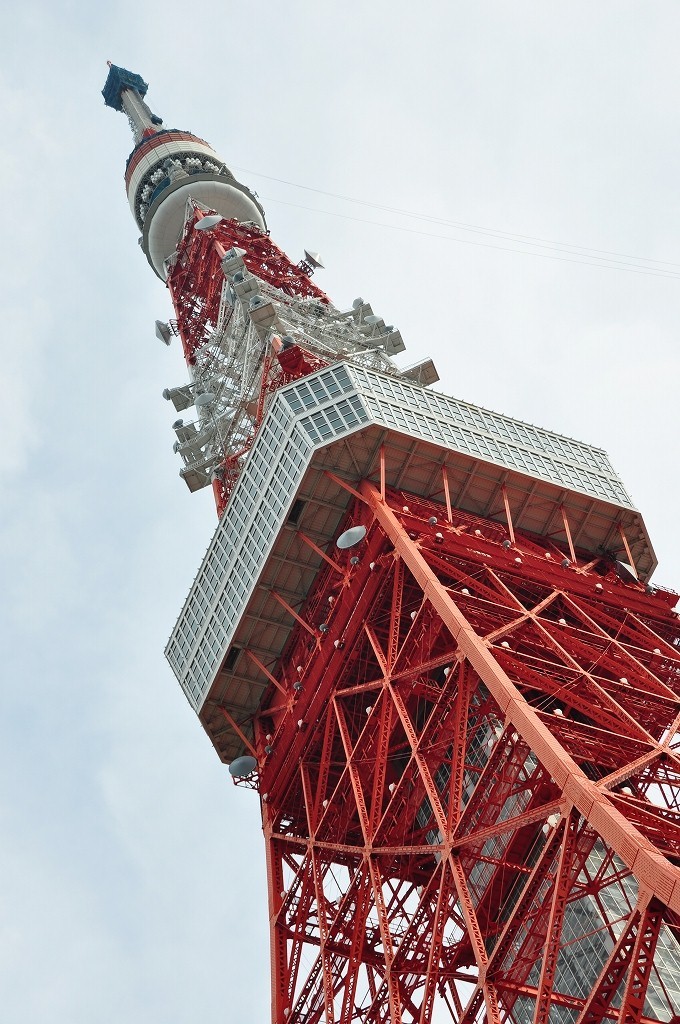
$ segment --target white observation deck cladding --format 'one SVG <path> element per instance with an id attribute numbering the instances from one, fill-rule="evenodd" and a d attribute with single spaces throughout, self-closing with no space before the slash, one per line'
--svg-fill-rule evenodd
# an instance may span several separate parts
<path id="1" fill-rule="evenodd" d="M 603 451 L 401 380 L 341 362 L 279 390 L 275 395 L 226 510 L 216 530 L 166 648 L 166 656 L 191 705 L 199 712 L 232 644 L 248 645 L 243 637 L 249 615 L 259 614 L 270 623 L 283 613 L 268 593 L 281 577 L 260 581 L 273 553 L 281 575 L 286 558 L 286 521 L 294 500 L 303 496 L 312 510 L 319 488 L 324 488 L 324 501 L 305 516 L 305 529 L 322 549 L 331 541 L 347 505 L 348 493 L 336 486 L 331 494 L 323 467 L 354 483 L 377 472 L 379 447 L 384 449 L 388 483 L 425 496 L 439 489 L 422 466 L 447 467 L 453 506 L 498 519 L 498 493 L 505 484 L 516 527 L 540 534 L 556 534 L 560 507 L 568 513 L 576 545 L 591 552 L 618 542 L 618 524 L 624 525 L 641 579 L 649 576 L 656 562 L 642 521 Z M 255 712 L 262 691 L 248 679 L 229 682 L 229 702 L 243 714 Z M 310 553 L 309 573 L 292 588 L 288 575 L 285 588 L 289 601 L 301 603 L 319 565 L 318 557 Z M 273 624 L 270 643 L 260 642 L 261 655 L 277 657 L 286 639 Z M 248 608 L 259 585 L 258 613 Z"/>

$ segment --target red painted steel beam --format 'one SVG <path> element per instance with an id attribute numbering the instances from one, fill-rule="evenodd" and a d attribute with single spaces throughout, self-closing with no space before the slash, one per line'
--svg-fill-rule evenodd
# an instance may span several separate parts
<path id="1" fill-rule="evenodd" d="M 350 567 L 341 552 L 321 569 L 279 664 L 268 669 L 276 709 L 263 703 L 256 730 L 269 870 L 275 1024 L 386 1024 L 398 1021 L 431 1024 L 437 1003 L 458 1022 L 505 1020 L 521 997 L 534 1000 L 537 1021 L 546 1024 L 552 1004 L 640 1023 L 658 936 L 676 921 L 670 909 L 679 868 L 663 854 L 680 819 L 680 772 L 676 781 L 664 734 L 679 717 L 673 671 L 650 670 L 662 684 L 645 690 L 652 646 L 678 661 L 655 637 L 672 635 L 667 604 L 631 590 L 640 607 L 646 601 L 646 631 L 633 621 L 635 642 L 627 646 L 624 587 L 608 605 L 585 595 L 590 570 L 570 574 L 544 559 L 527 579 L 501 544 L 499 526 L 452 509 L 450 526 L 441 506 L 365 484 L 347 522 L 368 527 L 357 565 Z M 630 871 L 657 895 L 653 919 L 632 928 L 603 972 L 604 988 L 627 986 L 623 1009 L 603 1009 L 601 993 L 590 1000 L 556 989 L 570 903 L 585 899 L 603 915 L 601 928 L 608 936 L 606 889 L 633 883 Z M 525 538 L 518 531 L 515 542 L 526 566 Z M 618 682 L 622 664 L 635 687 Z M 274 680 L 289 698 L 279 702 Z M 323 613 L 329 631 L 317 632 Z M 665 795 L 655 807 L 654 788 Z M 589 697 L 576 700 L 574 685 Z M 507 635 L 513 650 L 500 646 Z"/>
<path id="2" fill-rule="evenodd" d="M 635 871 L 636 876 L 676 912 L 680 913 L 680 871 L 657 852 L 653 845 L 618 812 L 557 742 L 536 713 L 524 700 L 516 687 L 499 665 L 428 565 L 424 557 L 401 526 L 395 513 L 384 503 L 371 483 L 364 481 L 360 489 L 381 526 L 420 585 L 423 592 L 446 624 L 453 638 L 491 692 L 505 715 L 543 762 L 551 775 L 580 811 L 607 840 L 626 864 Z"/>

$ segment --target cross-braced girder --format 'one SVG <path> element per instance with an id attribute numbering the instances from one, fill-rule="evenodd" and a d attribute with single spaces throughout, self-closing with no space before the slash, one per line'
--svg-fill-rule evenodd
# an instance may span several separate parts
<path id="1" fill-rule="evenodd" d="M 494 556 L 482 535 L 500 527 L 402 493 L 385 493 L 365 481 L 348 520 L 368 529 L 361 547 L 326 559 L 281 660 L 269 669 L 277 683 L 261 706 L 255 729 L 269 866 L 275 1024 L 472 1021 L 665 1021 L 680 1013 L 680 869 L 680 762 L 675 751 L 680 684 L 676 621 L 666 599 L 622 583 L 605 603 L 590 572 L 577 573 L 570 589 L 545 556 L 540 566 L 521 534 Z"/>
<path id="2" fill-rule="evenodd" d="M 168 328 L 180 337 L 192 382 L 167 393 L 179 395 L 179 409 L 187 408 L 202 394 L 196 422 L 178 422 L 176 451 L 184 458 L 183 476 L 192 491 L 212 483 L 219 516 L 223 512 L 272 397 L 279 388 L 345 357 L 362 366 L 400 375 L 387 353 L 403 348 L 400 334 L 372 314 L 371 306 L 362 303 L 348 312 L 337 310 L 301 265 L 294 265 L 263 230 L 254 225 L 221 219 L 206 231 L 199 229 L 208 209 L 188 199 L 183 235 L 169 264 L 168 286 L 177 317 Z"/>

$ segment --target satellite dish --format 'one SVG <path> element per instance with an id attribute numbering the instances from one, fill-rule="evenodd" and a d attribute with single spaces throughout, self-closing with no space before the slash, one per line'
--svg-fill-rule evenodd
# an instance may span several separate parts
<path id="1" fill-rule="evenodd" d="M 184 426 L 183 419 L 179 418 L 181 419 L 176 420 L 172 425 L 172 429 L 173 429 L 177 430 Z"/>
<path id="2" fill-rule="evenodd" d="M 621 560 L 616 560 L 616 570 L 617 574 L 622 581 L 628 583 L 635 583 L 639 581 L 637 574 L 633 566 L 626 562 Z"/>
<path id="3" fill-rule="evenodd" d="M 196 396 L 195 400 L 194 405 L 199 408 L 204 407 L 210 404 L 214 401 L 215 397 L 214 393 L 207 391 Z"/>
<path id="4" fill-rule="evenodd" d="M 156 337 L 169 347 L 172 337 L 172 333 L 168 324 L 157 319 L 155 322 L 155 329 Z"/>
<path id="5" fill-rule="evenodd" d="M 354 301 L 353 299 L 352 308 L 356 310 L 361 307 L 364 303 L 364 302 L 363 298 L 359 297 L 357 297 Z"/>
<path id="6" fill-rule="evenodd" d="M 364 318 L 364 323 L 368 324 L 373 326 L 379 323 L 383 319 L 379 316 L 375 315 L 370 315 Z"/>
<path id="7" fill-rule="evenodd" d="M 338 549 L 350 549 L 360 543 L 365 538 L 367 531 L 364 525 L 350 528 L 342 533 L 336 542 Z"/>
<path id="8" fill-rule="evenodd" d="M 311 252 L 304 248 L 305 261 L 314 269 L 319 269 L 317 268 L 325 269 L 325 268 L 320 255 L 318 252 Z"/>
<path id="9" fill-rule="evenodd" d="M 250 755 L 244 755 L 235 759 L 229 766 L 229 771 L 232 777 L 237 778 L 242 778 L 252 773 L 257 768 L 257 762 L 256 758 Z"/>
<path id="10" fill-rule="evenodd" d="M 205 231 L 212 229 L 224 219 L 219 215 L 216 214 L 205 216 L 198 220 L 194 226 L 194 230 Z"/>

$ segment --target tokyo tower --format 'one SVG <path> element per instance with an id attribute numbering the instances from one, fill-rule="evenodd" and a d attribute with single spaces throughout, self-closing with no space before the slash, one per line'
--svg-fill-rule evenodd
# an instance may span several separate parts
<path id="1" fill-rule="evenodd" d="M 204 140 L 165 127 L 145 102 L 147 84 L 137 75 L 111 65 L 103 94 L 107 105 L 126 114 L 135 136 L 124 179 L 142 250 L 171 295 L 173 318 L 155 327 L 162 341 L 182 344 L 189 379 L 163 392 L 179 415 L 173 426 L 181 476 L 190 489 L 213 488 L 218 525 L 167 645 L 166 658 L 233 782 L 259 794 L 266 847 L 270 932 L 272 1024 L 465 1024 L 680 1023 L 680 647 L 677 596 L 648 582 L 657 562 L 644 524 L 604 451 L 430 390 L 438 377 L 430 359 L 400 370 L 391 358 L 405 348 L 400 334 L 361 299 L 339 310 L 312 279 L 320 256 L 308 252 L 296 265 L 272 242 L 259 201 Z"/>

